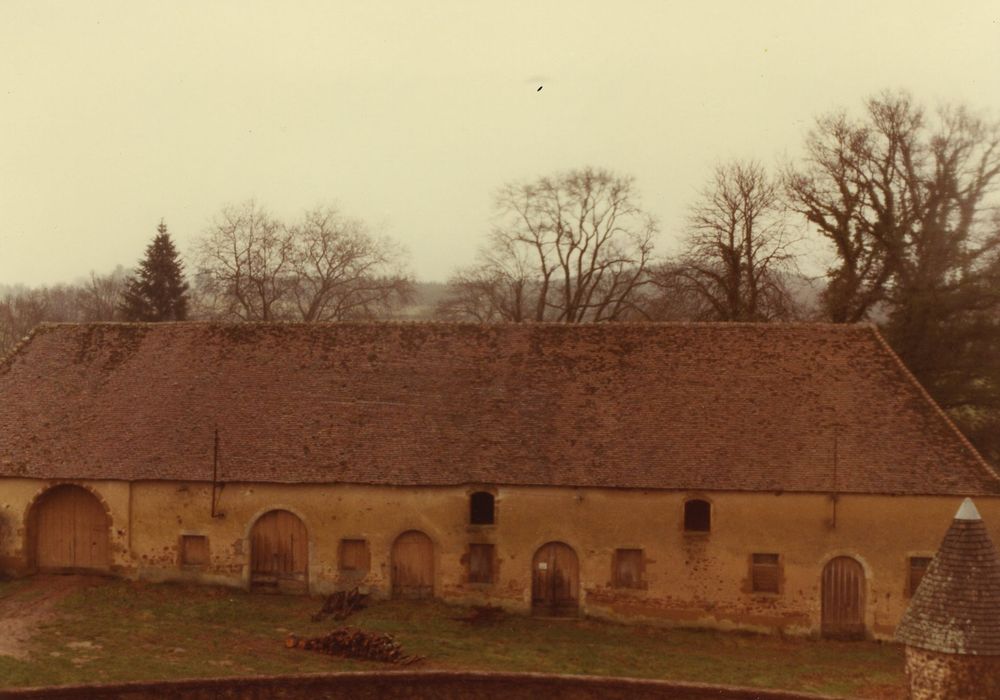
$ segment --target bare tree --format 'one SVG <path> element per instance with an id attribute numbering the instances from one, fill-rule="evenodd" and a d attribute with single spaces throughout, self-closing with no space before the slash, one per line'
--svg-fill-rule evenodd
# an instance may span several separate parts
<path id="1" fill-rule="evenodd" d="M 690 318 L 727 321 L 765 321 L 791 318 L 795 313 L 795 304 L 786 282 L 788 275 L 795 271 L 795 259 L 791 247 L 796 241 L 786 231 L 779 188 L 759 163 L 734 161 L 717 167 L 711 180 L 690 212 L 686 248 L 680 257 L 656 269 L 652 279 L 675 308 L 680 308 Z"/>
<path id="2" fill-rule="evenodd" d="M 939 403 L 977 440 L 978 447 L 995 459 L 1000 459 L 1000 234 L 1000 199 L 996 196 L 1000 175 L 1000 123 L 988 121 L 961 107 L 944 107 L 929 115 L 905 93 L 885 93 L 867 101 L 863 115 L 855 120 L 840 114 L 820 119 L 808 138 L 806 164 L 789 172 L 786 181 L 790 202 L 832 245 L 837 258 L 828 272 L 829 284 L 824 299 L 828 318 L 841 323 L 878 316 L 891 345 Z"/>
<path id="3" fill-rule="evenodd" d="M 615 320 L 640 312 L 642 288 L 649 283 L 647 272 L 657 227 L 654 219 L 640 208 L 632 178 L 619 176 L 605 170 L 586 168 L 527 183 L 508 184 L 499 191 L 496 202 L 499 221 L 492 232 L 489 245 L 480 251 L 477 265 L 456 275 L 449 283 L 449 294 L 439 307 L 439 315 L 480 320 L 585 322 Z"/>
<path id="4" fill-rule="evenodd" d="M 525 315 L 528 305 L 528 295 L 531 291 L 529 279 L 521 274 L 511 274 L 500 266 L 490 265 L 481 265 L 458 271 L 449 281 L 445 295 L 438 304 L 435 311 L 435 316 L 484 323 L 501 320 L 518 322 L 526 320 Z"/>
<path id="5" fill-rule="evenodd" d="M 0 302 L 0 354 L 7 352 L 36 326 L 45 322 L 71 322 L 76 323 L 115 320 L 115 303 L 122 287 L 125 271 L 120 267 L 106 276 L 92 273 L 89 281 L 76 284 L 61 284 L 48 287 L 31 288 L 19 287 L 6 292 Z"/>
<path id="6" fill-rule="evenodd" d="M 0 356 L 5 354 L 33 328 L 40 323 L 48 319 L 48 304 L 44 294 L 26 290 L 17 290 L 6 295 L 0 302 Z"/>
<path id="7" fill-rule="evenodd" d="M 208 307 L 210 315 L 246 321 L 267 321 L 280 320 L 286 316 L 282 307 L 291 295 L 290 277 L 293 271 L 293 243 L 290 231 L 252 199 L 239 205 L 224 207 L 196 246 L 196 257 L 198 272 L 196 282 L 201 302 Z"/>
<path id="8" fill-rule="evenodd" d="M 923 168 L 919 135 L 924 127 L 923 113 L 906 95 L 885 95 L 867 101 L 865 120 L 851 120 L 844 112 L 822 117 L 807 137 L 804 166 L 789 169 L 784 180 L 790 205 L 834 245 L 837 263 L 828 272 L 829 281 L 823 300 L 828 317 L 835 322 L 856 322 L 867 318 L 876 306 L 883 302 L 905 246 L 906 232 L 914 226 L 923 194 L 906 186 L 903 172 Z"/>
<path id="9" fill-rule="evenodd" d="M 306 213 L 301 222 L 291 228 L 293 247 L 292 266 L 294 273 L 291 289 L 298 315 L 304 321 L 323 321 L 386 316 L 412 297 L 412 284 L 403 271 L 401 265 L 402 254 L 388 239 L 372 236 L 362 221 L 344 217 L 334 208 L 318 208 Z"/>
<path id="10" fill-rule="evenodd" d="M 196 255 L 197 268 L 194 280 L 196 302 L 202 315 L 251 321 L 300 320 L 310 322 L 372 317 L 387 314 L 411 295 L 411 283 L 402 270 L 402 254 L 389 240 L 373 237 L 362 222 L 345 217 L 333 208 L 319 208 L 306 213 L 300 222 L 290 226 L 274 218 L 251 200 L 241 205 L 223 209 L 198 244 Z"/>
<path id="11" fill-rule="evenodd" d="M 101 322 L 118 320 L 120 316 L 119 310 L 125 289 L 128 273 L 120 264 L 114 271 L 105 275 L 99 275 L 92 271 L 89 280 L 79 288 L 79 296 L 83 322 Z"/>

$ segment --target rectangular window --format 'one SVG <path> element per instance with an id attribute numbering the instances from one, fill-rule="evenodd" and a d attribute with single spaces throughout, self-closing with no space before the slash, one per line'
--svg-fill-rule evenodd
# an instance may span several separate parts
<path id="1" fill-rule="evenodd" d="M 339 567 L 341 571 L 348 572 L 367 572 L 369 568 L 369 555 L 366 541 L 361 539 L 342 539 L 340 547 L 340 558 Z"/>
<path id="2" fill-rule="evenodd" d="M 206 536 L 198 535 L 182 535 L 180 545 L 180 562 L 182 566 L 206 566 L 209 562 L 209 557 L 208 540 Z"/>
<path id="3" fill-rule="evenodd" d="M 930 557 L 910 557 L 909 562 L 908 591 L 911 596 L 915 593 L 926 572 L 926 571 L 932 560 Z"/>
<path id="4" fill-rule="evenodd" d="M 613 585 L 617 588 L 643 588 L 643 578 L 644 558 L 642 549 L 617 549 L 614 554 L 613 567 Z"/>
<path id="5" fill-rule="evenodd" d="M 468 579 L 470 583 L 493 583 L 494 577 L 493 571 L 494 555 L 494 545 L 490 544 L 469 544 L 469 565 L 468 563 L 469 574 Z"/>
<path id="6" fill-rule="evenodd" d="M 778 554 L 758 553 L 752 555 L 752 568 L 751 575 L 753 592 L 779 593 L 780 561 Z"/>
<path id="7" fill-rule="evenodd" d="M 490 525 L 495 523 L 495 499 L 493 495 L 487 492 L 475 492 L 470 497 L 470 523 L 476 525 Z"/>

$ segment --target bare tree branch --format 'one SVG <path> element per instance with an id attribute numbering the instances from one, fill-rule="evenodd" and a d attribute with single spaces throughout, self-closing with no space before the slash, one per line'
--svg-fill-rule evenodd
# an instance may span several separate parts
<path id="1" fill-rule="evenodd" d="M 785 282 L 787 276 L 795 271 L 795 259 L 791 247 L 797 241 L 789 236 L 786 230 L 778 186 L 759 163 L 734 161 L 717 167 L 712 179 L 690 211 L 686 249 L 678 259 L 655 270 L 653 280 L 664 294 L 674 298 L 672 303 L 661 304 L 661 308 L 679 308 L 701 320 L 746 321 L 765 321 L 787 319 L 796 314 L 795 304 Z"/>
<path id="2" fill-rule="evenodd" d="M 587 168 L 529 182 L 504 185 L 497 195 L 496 207 L 499 221 L 492 231 L 489 244 L 480 251 L 478 264 L 455 275 L 449 283 L 449 294 L 438 307 L 439 316 L 487 321 L 555 321 L 571 323 L 616 320 L 636 315 L 643 287 L 649 283 L 648 270 L 657 228 L 655 220 L 640 208 L 632 179 L 598 169 Z"/>

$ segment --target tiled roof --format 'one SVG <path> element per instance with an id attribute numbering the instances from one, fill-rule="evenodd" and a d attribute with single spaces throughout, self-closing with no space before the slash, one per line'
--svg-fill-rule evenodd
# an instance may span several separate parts
<path id="1" fill-rule="evenodd" d="M 975 509 L 971 513 L 963 506 L 952 523 L 939 550 L 927 570 L 897 630 L 897 639 L 908 645 L 939 652 L 974 655 L 1000 655 L 1000 557 Z"/>
<path id="2" fill-rule="evenodd" d="M 214 429 L 219 431 L 220 478 L 227 481 L 336 482 L 407 485 L 492 484 L 605 486 L 632 488 L 974 495 L 1000 492 L 1000 482 L 891 353 L 872 326 L 703 324 L 488 325 L 415 323 L 249 324 L 185 324 L 44 325 L 0 366 L 0 474 L 53 478 L 209 480 L 212 474 Z"/>

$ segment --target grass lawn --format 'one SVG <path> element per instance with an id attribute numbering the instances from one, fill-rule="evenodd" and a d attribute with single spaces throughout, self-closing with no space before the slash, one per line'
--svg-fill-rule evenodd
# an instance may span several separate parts
<path id="1" fill-rule="evenodd" d="M 546 620 L 507 614 L 494 624 L 475 626 L 457 620 L 466 610 L 435 601 L 417 602 L 383 601 L 351 617 L 346 624 L 394 634 L 408 653 L 426 656 L 420 668 L 524 671 L 645 677 L 810 691 L 860 697 L 904 698 L 903 654 L 898 646 L 863 642 L 848 643 L 624 625 L 588 620 Z M 310 621 L 310 614 L 320 607 L 319 599 L 247 593 L 230 589 L 108 580 L 81 586 L 53 603 L 49 611 L 37 621 L 37 633 L 25 644 L 23 660 L 0 655 L 0 685 L 16 686 L 220 676 L 380 669 L 382 664 L 341 659 L 283 646 L 286 633 L 317 637 L 338 623 Z M 22 580 L 0 584 L 0 601 L 10 609 L 44 595 L 44 581 Z"/>

